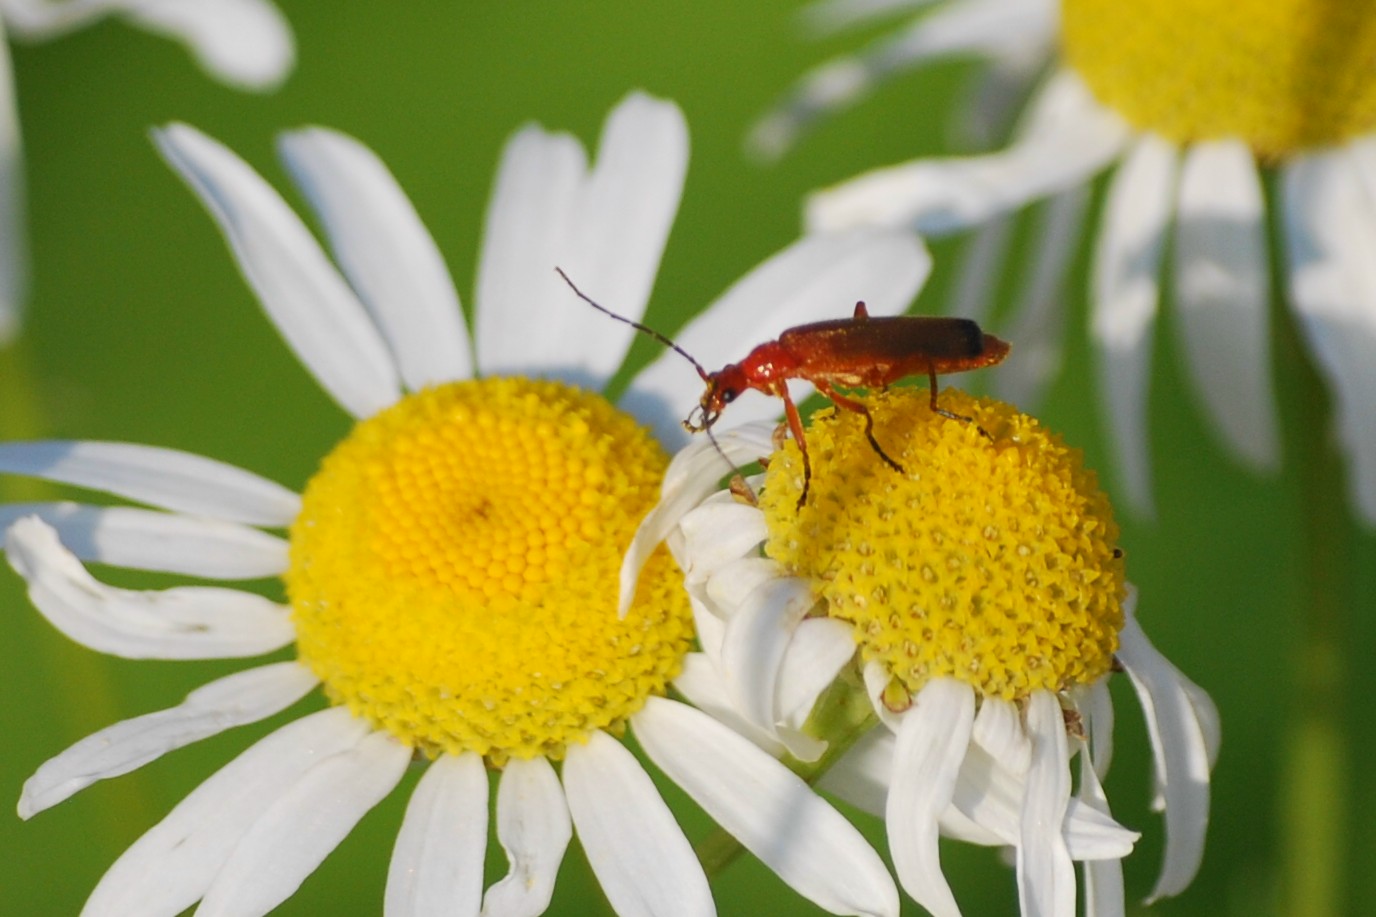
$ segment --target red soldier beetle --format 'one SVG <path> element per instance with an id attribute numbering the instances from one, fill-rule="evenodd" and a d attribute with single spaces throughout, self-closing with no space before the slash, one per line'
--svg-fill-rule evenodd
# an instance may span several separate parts
<path id="1" fill-rule="evenodd" d="M 901 473 L 904 468 L 885 452 L 873 435 L 873 420 L 864 403 L 837 392 L 835 387 L 881 389 L 906 377 L 921 374 L 928 375 L 931 411 L 949 419 L 970 423 L 974 420 L 939 406 L 937 376 L 991 366 L 1004 360 L 1011 345 L 984 331 L 970 319 L 905 316 L 870 317 L 863 301 L 856 303 L 852 318 L 821 321 L 788 328 L 775 340 L 758 345 L 741 360 L 711 373 L 665 335 L 607 309 L 581 292 L 560 268 L 556 270 L 577 296 L 600 311 L 654 338 L 690 361 L 706 385 L 699 404 L 682 423 L 689 432 L 710 432 L 726 406 L 750 388 L 783 399 L 787 425 L 802 454 L 805 481 L 797 506 L 805 505 L 810 483 L 811 469 L 801 417 L 788 391 L 788 379 L 806 380 L 838 407 L 861 414 L 865 419 L 865 436 L 884 463 Z"/>

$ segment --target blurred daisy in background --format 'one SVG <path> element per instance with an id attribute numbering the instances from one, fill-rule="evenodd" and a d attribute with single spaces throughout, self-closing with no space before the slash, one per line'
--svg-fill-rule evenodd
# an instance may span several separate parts
<path id="1" fill-rule="evenodd" d="M 986 57 L 1006 89 L 1041 76 L 1005 150 L 984 155 L 925 159 L 877 170 L 810 196 L 805 221 L 816 231 L 861 225 L 913 227 L 930 236 L 963 231 L 1045 197 L 1052 205 L 1033 251 L 1035 275 L 1058 277 L 1084 222 L 1083 190 L 1099 172 L 1113 169 L 1095 240 L 1089 289 L 1103 403 L 1127 499 L 1139 511 L 1152 506 L 1146 414 L 1150 353 L 1167 250 L 1181 353 L 1210 424 L 1241 461 L 1262 471 L 1279 465 L 1269 314 L 1272 242 L 1282 254 L 1278 271 L 1303 340 L 1334 395 L 1337 431 L 1350 465 L 1350 496 L 1361 519 L 1376 523 L 1376 324 L 1376 289 L 1366 257 L 1376 243 L 1376 90 L 1369 63 L 1376 50 L 1376 16 L 1363 4 L 1236 4 L 1215 0 L 1162 0 L 1129 6 L 1085 0 L 948 0 L 929 3 L 832 0 L 811 9 L 815 21 L 836 25 L 930 5 L 902 36 L 815 74 L 782 111 L 767 117 L 757 135 L 784 145 L 802 121 L 859 97 L 877 79 L 945 54 Z M 1014 316 L 1024 334 L 1008 333 L 1039 366 L 1010 359 L 1007 370 L 1023 377 L 1009 394 L 1021 402 L 1033 398 L 1057 362 L 1058 315 Z M 1047 303 L 1029 299 L 1027 308 L 1055 312 Z M 1273 240 L 1267 224 L 1273 212 L 1280 238 Z M 1266 175 L 1278 178 L 1268 194 Z"/>
<path id="2" fill-rule="evenodd" d="M 1154 649 L 1138 623 L 1110 505 L 1079 453 L 1009 406 L 946 389 L 941 407 L 974 419 L 968 424 L 932 413 L 925 391 L 896 388 L 868 400 L 875 439 L 904 470 L 898 472 L 872 448 L 860 413 L 835 409 L 814 414 L 806 437 L 813 470 L 807 502 L 799 506 L 804 476 L 801 453 L 792 439 L 770 456 L 756 503 L 713 492 L 721 461 L 707 443 L 681 452 L 666 476 L 664 495 L 626 556 L 626 584 L 653 544 L 668 539 L 699 607 L 699 636 L 726 693 L 693 700 L 735 711 L 747 724 L 806 759 L 817 739 L 855 745 L 822 779 L 822 786 L 884 816 L 898 879 L 917 902 L 938 917 L 960 914 L 939 862 L 938 835 L 1014 849 L 1021 913 L 1075 917 L 1075 861 L 1084 863 L 1086 914 L 1123 914 L 1125 905 L 1120 862 L 1138 837 L 1112 820 L 1102 785 L 1112 750 L 1113 712 L 1107 684 L 1114 671 L 1126 671 L 1142 702 L 1155 755 L 1157 798 L 1167 830 L 1165 862 L 1151 897 L 1179 894 L 1199 869 L 1209 817 L 1210 774 L 1221 734 L 1211 698 Z M 769 430 L 726 433 L 722 444 L 737 462 L 769 451 Z M 1071 761 L 1079 754 L 1078 788 L 1072 795 Z M 865 698 L 858 712 L 845 696 Z"/>
<path id="3" fill-rule="evenodd" d="M 263 914 L 288 897 L 373 805 L 392 791 L 411 761 L 426 761 L 393 851 L 386 893 L 387 914 L 536 914 L 545 909 L 573 830 L 618 913 L 709 914 L 715 910 L 704 871 L 644 768 L 620 740 L 629 728 L 647 755 L 723 826 L 802 894 L 833 913 L 897 914 L 898 893 L 881 860 L 854 827 L 776 760 L 704 712 L 664 696 L 694 638 L 682 577 L 664 551 L 651 558 L 628 614 L 617 615 L 618 569 L 640 519 L 654 503 L 668 457 L 645 423 L 670 430 L 702 381 L 672 352 L 635 377 L 617 406 L 598 393 L 620 366 L 635 331 L 590 310 L 553 272 L 558 264 L 587 291 L 634 320 L 643 316 L 680 195 L 688 158 L 687 128 L 676 106 L 635 94 L 608 117 L 595 165 L 574 138 L 526 126 L 507 144 L 491 200 L 476 281 L 473 345 L 445 261 L 388 170 L 358 141 L 318 127 L 285 134 L 280 151 L 327 235 L 335 264 L 275 190 L 225 147 L 184 124 L 156 132 L 158 147 L 217 219 L 251 288 L 308 371 L 358 423 L 299 495 L 242 469 L 170 449 L 91 441 L 0 445 L 0 469 L 105 492 L 155 508 L 53 504 L 4 507 L 8 557 L 40 611 L 68 636 L 96 650 L 131 658 L 198 659 L 260 655 L 295 643 L 297 658 L 243 671 L 198 688 L 181 705 L 110 726 L 42 765 L 25 786 L 19 810 L 26 819 L 96 781 L 127 772 L 180 746 L 284 710 L 320 684 L 331 706 L 275 730 L 202 784 L 113 864 L 93 893 L 87 911 L 176 914 L 200 900 L 199 913 Z M 889 314 L 903 309 L 927 275 L 928 256 L 912 234 L 865 230 L 801 241 L 749 273 L 684 330 L 680 339 L 709 358 L 722 348 L 721 326 L 786 325 L 817 318 L 859 294 Z M 214 579 L 283 577 L 286 605 L 234 588 L 195 586 L 135 592 L 95 581 L 80 561 Z M 490 777 L 498 776 L 494 829 L 509 861 L 508 875 L 483 893 Z"/>
<path id="4" fill-rule="evenodd" d="M 291 28 L 278 8 L 265 0 L 27 0 L 0 0 L 0 345 L 8 343 L 19 330 L 28 289 L 28 277 L 22 144 L 13 74 L 7 39 L 32 42 L 51 40 L 110 16 L 147 30 L 183 43 L 210 77 L 235 88 L 259 92 L 275 90 L 294 66 L 295 50 Z"/>

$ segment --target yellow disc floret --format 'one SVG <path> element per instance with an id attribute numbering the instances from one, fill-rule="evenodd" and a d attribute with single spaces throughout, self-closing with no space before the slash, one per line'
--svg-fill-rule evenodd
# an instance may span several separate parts
<path id="1" fill-rule="evenodd" d="M 648 433 L 600 397 L 554 382 L 494 379 L 455 383 L 417 393 L 361 424 L 329 455 L 306 489 L 301 514 L 291 528 L 291 566 L 286 578 L 302 659 L 323 681 L 328 697 L 426 754 L 477 752 L 499 767 L 510 757 L 556 757 L 597 729 L 619 730 L 650 694 L 661 694 L 677 672 L 692 636 L 690 612 L 680 584 L 674 588 L 672 561 L 662 548 L 642 574 L 635 603 L 624 621 L 617 616 L 619 566 L 638 523 L 656 499 L 667 457 Z"/>
<path id="2" fill-rule="evenodd" d="M 885 699 L 915 695 L 931 677 L 949 676 L 970 684 L 983 696 L 1017 700 L 1039 689 L 1058 691 L 1094 680 L 1109 670 L 1122 626 L 1123 563 L 1111 507 L 1079 453 L 1010 406 L 947 389 L 941 393 L 942 408 L 972 418 L 971 423 L 932 414 L 926 393 L 906 388 L 879 394 L 868 401 L 877 442 L 903 467 L 901 474 L 883 461 L 864 436 L 864 417 L 853 411 L 833 409 L 815 414 L 806 436 L 813 473 L 807 503 L 796 506 L 802 483 L 801 456 L 791 439 L 770 462 L 761 501 L 770 532 L 765 552 L 796 575 L 811 579 L 830 616 L 852 623 L 863 660 L 880 662 L 893 680 Z"/>
<path id="3" fill-rule="evenodd" d="M 1138 127 L 1180 142 L 1240 137 L 1264 160 L 1278 160 L 1305 148 L 1338 143 L 1376 128 L 1376 6 L 1369 0 L 1145 0 L 1133 4 L 1110 0 L 1065 0 L 1063 7 L 1064 57 L 1100 100 Z"/>

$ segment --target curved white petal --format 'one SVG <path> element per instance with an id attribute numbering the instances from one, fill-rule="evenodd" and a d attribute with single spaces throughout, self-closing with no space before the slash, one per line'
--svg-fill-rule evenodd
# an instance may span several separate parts
<path id="1" fill-rule="evenodd" d="M 1252 152 L 1241 140 L 1197 142 L 1186 151 L 1181 165 L 1177 205 L 1174 276 L 1180 342 L 1198 394 L 1225 442 L 1249 465 L 1262 470 L 1274 470 L 1280 459 L 1271 371 L 1269 307 L 1270 276 L 1264 195 Z"/>
<path id="2" fill-rule="evenodd" d="M 405 385 L 412 390 L 472 376 L 472 356 L 459 298 L 440 251 L 407 196 L 381 159 L 356 139 L 326 128 L 313 127 L 284 134 L 279 140 L 279 152 L 295 180 L 319 216 L 335 258 L 390 346 Z"/>
<path id="3" fill-rule="evenodd" d="M 479 913 L 483 884 L 483 867 L 487 845 L 488 787 L 486 768 L 480 755 L 468 752 L 458 755 L 442 755 L 427 767 L 408 803 L 390 862 L 384 902 L 385 917 L 433 917 L 440 914 L 473 917 Z"/>
<path id="4" fill-rule="evenodd" d="M 29 596 L 41 613 L 66 636 L 92 649 L 127 658 L 200 659 L 248 656 L 269 652 L 295 640 L 288 609 L 253 593 L 209 587 L 181 587 L 160 591 L 135 591 L 110 587 L 93 579 L 78 560 L 61 545 L 54 530 L 36 517 L 28 517 L 17 522 L 7 531 L 5 547 L 9 564 L 27 583 Z"/>
<path id="5" fill-rule="evenodd" d="M 231 728 L 264 719 L 295 703 L 318 683 L 318 679 L 303 666 L 291 660 L 241 672 L 216 680 L 190 693 L 181 705 L 114 724 L 80 741 L 42 765 L 25 783 L 18 807 L 20 817 L 26 819 L 61 802 L 95 782 L 128 773 L 172 751 Z"/>
<path id="6" fill-rule="evenodd" d="M 300 776 L 321 761 L 352 748 L 368 734 L 368 727 L 341 708 L 332 708 L 295 721 L 254 744 L 194 790 L 161 821 L 127 849 L 101 879 L 82 911 L 83 917 L 103 917 L 110 914 L 177 915 L 201 898 L 241 838 Z"/>
<path id="7" fill-rule="evenodd" d="M 702 869 L 674 817 L 640 764 L 618 741 L 597 730 L 585 745 L 570 746 L 563 768 L 563 779 L 569 810 L 589 862 L 618 917 L 668 917 L 716 914 L 711 893 Z"/>
<path id="8" fill-rule="evenodd" d="M 757 551 L 768 535 L 763 513 L 758 508 L 739 503 L 728 495 L 723 499 L 712 498 L 684 516 L 679 527 L 684 539 L 683 555 L 689 564 L 683 571 L 686 578 L 694 580 L 704 580 L 723 567 Z"/>
<path id="9" fill-rule="evenodd" d="M 757 554 L 753 556 L 746 556 L 722 566 L 706 581 L 704 595 L 708 607 L 724 621 L 733 617 L 747 596 L 766 581 L 782 578 L 789 575 L 780 563 Z"/>
<path id="10" fill-rule="evenodd" d="M 30 476 L 100 491 L 169 510 L 233 522 L 272 527 L 287 526 L 300 512 L 300 497 L 280 485 L 245 470 L 215 460 L 175 450 L 125 443 L 81 441 L 33 441 L 0 444 L 0 472 Z"/>
<path id="11" fill-rule="evenodd" d="M 942 871 L 938 851 L 939 817 L 951 801 L 963 759 L 967 752 L 974 719 L 974 693 L 968 686 L 947 677 L 931 680 L 916 696 L 912 707 L 901 716 L 893 762 L 893 781 L 887 797 L 885 818 L 895 869 L 905 890 L 935 917 L 959 917 L 960 911 Z"/>
<path id="12" fill-rule="evenodd" d="M 0 505 L 0 531 L 25 516 L 36 516 L 55 529 L 59 539 L 80 560 L 133 569 L 173 573 L 216 579 L 246 579 L 278 576 L 288 568 L 288 545 L 284 539 L 243 525 L 206 518 L 126 507 L 106 507 L 57 502 Z"/>
<path id="13" fill-rule="evenodd" d="M 682 670 L 673 682 L 674 689 L 695 707 L 705 712 L 775 758 L 780 757 L 788 751 L 772 731 L 757 726 L 741 715 L 728 691 L 719 671 L 707 653 L 695 652 L 685 655 Z"/>
<path id="14" fill-rule="evenodd" d="M 29 262 L 25 208 L 25 182 L 21 133 L 16 104 L 13 70 L 4 23 L 0 21 L 0 346 L 8 344 L 19 331 L 24 306 L 27 299 Z"/>
<path id="15" fill-rule="evenodd" d="M 837 914 L 896 915 L 899 909 L 898 893 L 881 859 L 852 825 L 782 764 L 703 712 L 663 698 L 650 697 L 644 708 L 632 717 L 632 728 L 646 754 L 736 839 L 779 875 L 788 885 L 829 912 Z"/>
<path id="16" fill-rule="evenodd" d="M 261 91 L 277 89 L 295 64 L 295 45 L 289 24 L 278 8 L 266 0 L 119 0 L 111 5 L 121 9 L 128 19 L 150 31 L 165 35 L 185 44 L 206 71 L 221 82 L 243 89 Z"/>
<path id="17" fill-rule="evenodd" d="M 352 748 L 324 759 L 302 774 L 252 825 L 235 847 L 206 892 L 197 913 L 201 917 L 226 917 L 244 914 L 265 914 L 290 897 L 371 808 L 396 787 L 412 757 L 412 750 L 385 732 L 372 732 Z"/>
<path id="18" fill-rule="evenodd" d="M 877 661 L 873 660 L 865 663 L 862 669 L 862 677 L 867 695 L 871 703 L 872 708 L 882 724 L 896 734 L 901 727 L 902 715 L 908 708 L 896 711 L 889 709 L 885 702 L 885 693 L 893 680 L 886 667 Z"/>
<path id="19" fill-rule="evenodd" d="M 1122 917 L 1125 913 L 1125 896 L 1121 862 L 1119 858 L 1107 857 L 1102 859 L 1085 863 L 1084 870 L 1085 902 L 1085 917 Z M 1082 754 L 1080 766 L 1080 783 L 1078 796 L 1083 803 L 1107 816 L 1109 812 L 1108 801 L 1094 764 L 1087 754 Z M 1107 698 L 1106 685 L 1102 695 Z"/>
<path id="20" fill-rule="evenodd" d="M 817 618 L 802 620 L 794 630 L 779 674 L 778 701 L 781 721 L 799 728 L 807 718 L 821 693 L 833 683 L 842 669 L 856 654 L 856 643 L 850 624 L 832 618 Z"/>
<path id="21" fill-rule="evenodd" d="M 296 214 L 260 176 L 228 148 L 188 125 L 175 123 L 154 132 L 153 137 L 165 159 L 199 197 L 221 229 L 245 277 L 270 318 L 306 368 L 344 409 L 357 417 L 368 417 L 396 401 L 400 395 L 398 374 L 386 346 L 359 301 Z"/>
<path id="22" fill-rule="evenodd" d="M 510 865 L 507 875 L 491 887 L 484 897 L 482 913 L 485 917 L 535 917 L 546 910 L 552 896 L 557 874 L 572 834 L 572 824 L 563 789 L 553 768 L 545 758 L 538 757 L 527 760 L 511 759 L 503 770 L 497 794 L 497 835 Z"/>
<path id="23" fill-rule="evenodd" d="M 1021 812 L 1020 842 L 1016 849 L 1020 910 L 1025 917 L 1075 917 L 1076 885 L 1073 865 L 1062 830 L 1070 799 L 1071 779 L 1064 717 L 1058 699 L 1051 691 L 1040 690 L 1032 693 L 1028 703 L 1027 725 L 1032 741 L 1032 751 Z"/>
<path id="24" fill-rule="evenodd" d="M 785 654 L 799 624 L 817 601 L 808 582 L 795 576 L 766 581 L 749 595 L 729 620 L 723 642 L 721 666 L 727 686 L 745 716 L 758 726 L 772 728 L 779 720 L 779 680 Z"/>
<path id="25" fill-rule="evenodd" d="M 1003 152 L 979 156 L 921 160 L 876 170 L 809 196 L 805 206 L 805 222 L 810 231 L 833 231 L 859 226 L 907 227 L 931 237 L 953 233 L 1039 198 L 1086 182 L 1116 157 L 1132 136 L 1127 123 L 1093 99 L 1086 87 L 1068 71 L 1062 71 L 1051 78 L 1031 104 L 1023 127 L 1014 143 Z"/>
<path id="26" fill-rule="evenodd" d="M 1351 489 L 1357 511 L 1368 525 L 1376 525 L 1376 359 L 1376 265 L 1370 255 L 1376 248 L 1376 156 L 1363 149 L 1318 152 L 1297 159 L 1283 171 L 1281 184 L 1289 292 L 1298 322 L 1333 395 L 1338 432 L 1351 461 Z"/>
<path id="27" fill-rule="evenodd" d="M 1001 768 L 1015 775 L 1024 774 L 1031 763 L 1032 743 L 1023 729 L 1021 715 L 1015 703 L 988 696 L 982 700 L 976 716 L 971 739 L 998 762 Z"/>
<path id="28" fill-rule="evenodd" d="M 1136 142 L 1110 183 L 1100 232 L 1096 242 L 1091 284 L 1091 335 L 1097 351 L 1097 368 L 1103 407 L 1127 501 L 1138 513 L 1152 513 L 1149 446 L 1147 439 L 1147 401 L 1153 331 L 1158 305 L 1160 268 L 1173 200 L 1177 156 L 1173 145 L 1153 135 L 1145 135 Z"/>
<path id="29" fill-rule="evenodd" d="M 1086 755 L 1092 762 L 1097 778 L 1102 779 L 1107 776 L 1112 761 L 1115 714 L 1107 679 L 1101 679 L 1091 685 L 1077 706 L 1082 715 L 1087 739 Z"/>
<path id="30" fill-rule="evenodd" d="M 709 370 L 746 356 L 746 348 L 773 339 L 789 327 L 822 319 L 850 317 L 857 301 L 865 301 L 872 315 L 895 315 L 905 310 L 930 273 L 931 259 L 920 239 L 907 232 L 859 230 L 805 237 L 772 256 L 735 283 L 675 335 L 676 342 Z M 701 398 L 702 382 L 678 354 L 667 350 L 633 379 L 619 405 L 652 427 L 663 442 L 675 449 L 687 439 L 678 421 Z M 728 418 L 733 428 L 750 421 L 777 418 L 783 412 L 779 400 L 759 395 L 734 402 Z"/>

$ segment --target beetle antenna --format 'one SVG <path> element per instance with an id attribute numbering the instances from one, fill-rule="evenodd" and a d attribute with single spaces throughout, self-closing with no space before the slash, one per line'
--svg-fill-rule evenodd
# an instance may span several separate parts
<path id="1" fill-rule="evenodd" d="M 554 269 L 579 298 L 599 311 L 616 320 L 628 325 L 645 334 L 677 353 L 691 363 L 703 380 L 708 379 L 708 374 L 702 365 L 686 351 L 665 335 L 639 322 L 630 319 L 606 308 L 581 291 L 561 268 L 557 266 Z"/>

